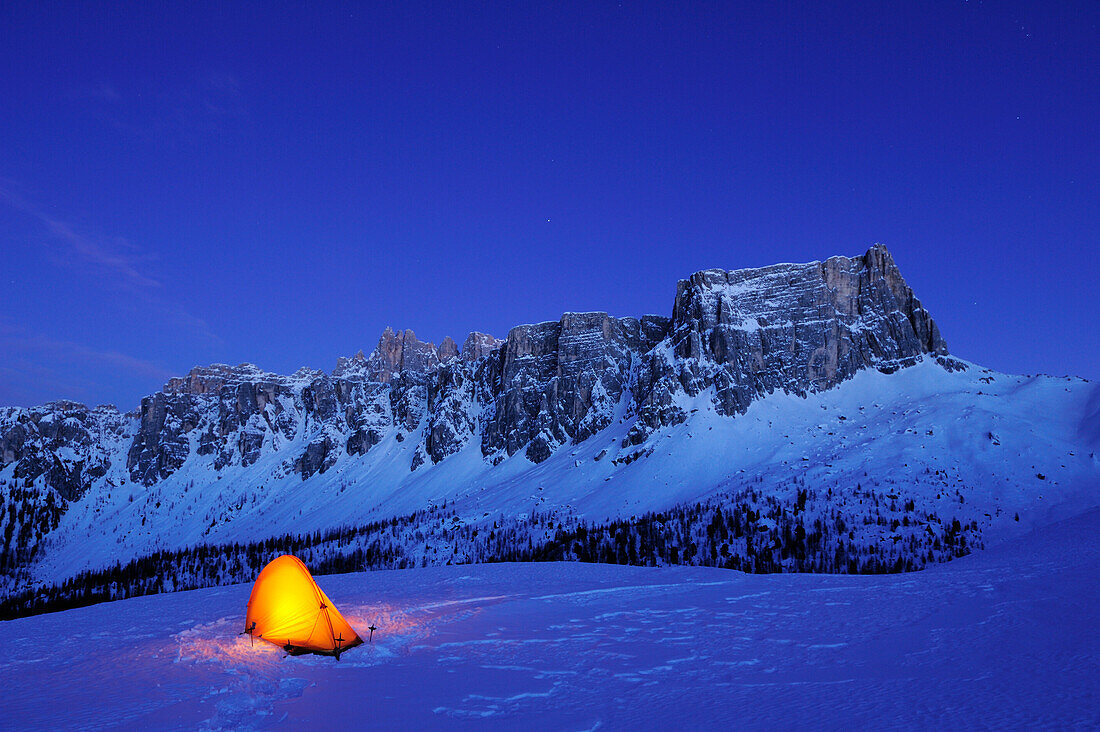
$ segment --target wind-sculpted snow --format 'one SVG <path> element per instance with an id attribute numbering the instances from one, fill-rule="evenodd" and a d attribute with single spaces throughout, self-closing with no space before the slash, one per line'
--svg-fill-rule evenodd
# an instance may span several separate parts
<path id="1" fill-rule="evenodd" d="M 571 563 L 497 564 L 322 576 L 317 581 L 359 633 L 373 623 L 373 641 L 344 654 L 339 662 L 323 657 L 286 657 L 278 648 L 240 636 L 250 585 L 148 597 L 0 623 L 0 672 L 8 719 L 22 728 L 257 729 L 276 725 L 309 728 L 446 729 L 470 726 L 495 729 L 762 729 L 1095 728 L 1100 718 L 1100 637 L 1095 632 L 1100 566 L 1100 513 L 1092 511 L 991 550 L 918 573 L 899 575 L 748 575 L 729 570 L 678 567 L 646 568 Z"/>
<path id="2" fill-rule="evenodd" d="M 408 331 L 385 330 L 372 352 L 339 359 L 332 373 L 304 368 L 291 375 L 271 374 L 249 364 L 199 367 L 144 399 L 133 415 L 63 403 L 0 413 L 0 492 L 5 496 L 3 566 L 9 587 L 24 587 L 162 550 L 358 525 L 415 511 L 443 501 L 457 502 L 467 523 L 547 508 L 601 519 L 693 501 L 758 478 L 777 491 L 795 469 L 826 470 L 839 489 L 855 492 L 868 463 L 875 478 L 902 473 L 930 512 L 938 509 L 930 475 L 956 471 L 967 500 L 980 495 L 970 519 L 1000 521 L 1019 512 L 1023 523 L 1072 497 L 1088 501 L 1098 468 L 1080 421 L 1088 386 L 1078 380 L 1022 380 L 968 366 L 948 355 L 937 327 L 905 282 L 885 247 L 876 246 L 861 256 L 743 270 L 699 272 L 678 284 L 671 317 L 616 318 L 603 313 L 566 313 L 557 321 L 514 327 L 504 339 L 471 332 L 460 349 L 450 337 L 437 347 Z M 1006 449 L 1022 437 L 1012 431 L 1035 429 L 1041 437 L 1024 448 Z M 827 405 L 859 397 L 840 420 Z M 906 451 L 918 422 L 924 454 Z M 931 426 L 918 417 L 926 403 L 938 416 Z"/>

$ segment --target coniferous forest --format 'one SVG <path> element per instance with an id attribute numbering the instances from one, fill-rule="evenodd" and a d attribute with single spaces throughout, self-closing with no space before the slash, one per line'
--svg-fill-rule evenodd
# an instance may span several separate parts
<path id="1" fill-rule="evenodd" d="M 390 520 L 302 535 L 288 534 L 256 542 L 209 545 L 152 554 L 104 569 L 80 573 L 60 584 L 12 593 L 0 603 L 0 620 L 136 596 L 248 582 L 274 557 L 289 553 L 299 556 L 315 575 L 484 562 L 570 561 L 648 566 L 687 565 L 717 567 L 746 572 L 891 573 L 919 570 L 930 564 L 962 556 L 983 547 L 980 522 L 918 510 L 916 502 L 878 485 L 843 491 L 831 487 L 822 492 L 795 480 L 787 496 L 765 495 L 751 486 L 703 501 L 604 522 L 590 522 L 559 511 L 535 511 L 513 519 L 464 520 L 445 504 Z M 953 505 L 963 506 L 964 500 L 958 492 Z"/>

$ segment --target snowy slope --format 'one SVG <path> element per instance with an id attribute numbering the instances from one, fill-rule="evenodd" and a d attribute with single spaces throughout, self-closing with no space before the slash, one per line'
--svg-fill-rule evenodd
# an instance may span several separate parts
<path id="1" fill-rule="evenodd" d="M 402 728 L 584 729 L 967 728 L 1001 727 L 1094 728 L 1100 724 L 1100 638 L 1096 633 L 1100 595 L 1100 511 L 1093 510 L 992 549 L 921 572 L 886 576 L 756 575 L 706 568 L 647 568 L 577 564 L 478 565 L 320 577 L 321 585 L 358 630 L 377 624 L 374 642 L 349 652 L 339 662 L 319 657 L 283 658 L 279 649 L 238 636 L 250 587 L 243 585 L 141 598 L 0 623 L 0 680 L 5 690 L 5 720 L 29 728 Z"/>
<path id="2" fill-rule="evenodd" d="M 253 466 L 225 466 L 214 479 L 200 461 L 192 461 L 147 491 L 98 484 L 80 501 L 72 504 L 48 540 L 34 574 L 42 581 L 56 581 L 86 568 L 103 566 L 164 548 L 265 538 L 279 531 L 307 532 L 401 515 L 447 501 L 465 522 L 487 522 L 539 510 L 596 519 L 634 515 L 748 485 L 779 495 L 795 493 L 797 477 L 810 486 L 851 494 L 858 484 L 891 487 L 902 501 L 912 499 L 919 509 L 979 522 L 990 543 L 1100 504 L 1100 459 L 1088 439 L 1086 405 L 1095 387 L 1082 379 L 1011 376 L 976 367 L 950 372 L 930 358 L 889 375 L 866 369 L 833 389 L 800 397 L 779 392 L 755 401 L 743 415 L 732 418 L 716 413 L 710 393 L 679 399 L 687 421 L 656 430 L 642 445 L 622 445 L 632 424 L 623 401 L 610 425 L 580 444 L 563 447 L 537 465 L 518 452 L 495 466 L 485 461 L 475 443 L 424 471 L 408 470 L 418 439 L 389 436 L 365 455 L 341 457 L 329 471 L 304 481 L 294 473 L 256 486 L 256 475 L 270 475 L 264 461 L 280 461 L 278 452 L 262 457 Z"/>

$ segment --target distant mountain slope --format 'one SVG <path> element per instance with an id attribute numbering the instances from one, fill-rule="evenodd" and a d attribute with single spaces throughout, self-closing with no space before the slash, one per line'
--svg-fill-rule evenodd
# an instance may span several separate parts
<path id="1" fill-rule="evenodd" d="M 1100 450 L 1100 384 L 1096 384 L 1093 388 L 1086 402 L 1080 425 L 1080 435 L 1087 445 L 1093 450 Z"/>
<path id="2" fill-rule="evenodd" d="M 500 522 L 537 511 L 595 520 L 641 513 L 749 488 L 788 498 L 805 485 L 844 496 L 833 503 L 857 506 L 860 486 L 890 484 L 922 511 L 976 522 L 993 539 L 1097 502 L 1098 464 L 1089 431 L 1091 385 L 1079 379 L 1004 376 L 949 357 L 937 327 L 908 287 L 886 249 L 878 245 L 859 257 L 736 271 L 706 270 L 678 283 L 672 317 L 614 318 L 603 313 L 565 314 L 559 321 L 514 327 L 505 339 L 471 333 L 460 350 L 450 338 L 436 346 L 387 328 L 372 354 L 340 359 L 331 374 L 305 369 L 284 377 L 248 365 L 199 367 L 148 398 L 134 414 L 67 403 L 0 411 L 0 484 L 5 565 L 11 586 L 49 582 L 160 550 L 354 526 L 446 503 L 463 524 Z"/>

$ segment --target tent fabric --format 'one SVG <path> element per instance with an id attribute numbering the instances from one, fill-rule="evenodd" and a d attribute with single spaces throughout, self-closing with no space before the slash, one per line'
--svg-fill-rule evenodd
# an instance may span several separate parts
<path id="1" fill-rule="evenodd" d="M 293 655 L 308 653 L 339 656 L 343 651 L 362 643 L 361 639 L 317 584 L 302 561 L 293 555 L 282 555 L 266 565 L 254 583 L 247 608 L 245 632 L 256 638 L 275 644 Z"/>

